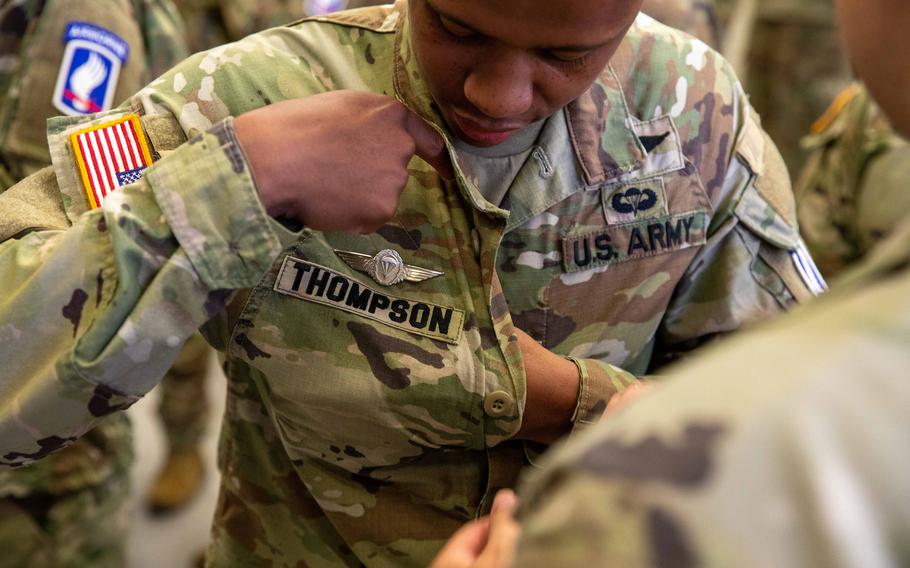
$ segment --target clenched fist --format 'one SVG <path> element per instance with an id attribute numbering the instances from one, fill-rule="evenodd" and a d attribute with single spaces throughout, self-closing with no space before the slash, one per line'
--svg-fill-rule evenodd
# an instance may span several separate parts
<path id="1" fill-rule="evenodd" d="M 415 154 L 426 161 L 445 177 L 452 178 L 452 170 L 442 137 L 420 117 L 392 98 L 374 93 L 354 91 L 334 91 L 305 98 L 281 102 L 248 112 L 236 118 L 235 127 L 238 139 L 249 161 L 263 204 L 270 215 L 294 219 L 316 230 L 372 233 L 395 214 L 400 194 L 408 179 L 407 164 Z"/>

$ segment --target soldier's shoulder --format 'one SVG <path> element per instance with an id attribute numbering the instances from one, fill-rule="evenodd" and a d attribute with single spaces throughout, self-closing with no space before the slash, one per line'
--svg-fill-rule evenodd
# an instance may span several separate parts
<path id="1" fill-rule="evenodd" d="M 611 62 L 611 66 L 615 71 L 623 85 L 630 106 L 646 106 L 664 93 L 672 94 L 686 92 L 686 105 L 691 106 L 702 100 L 707 95 L 719 95 L 722 100 L 728 102 L 738 95 L 741 88 L 739 81 L 731 67 L 723 57 L 706 43 L 680 30 L 665 25 L 643 13 L 638 16 Z"/>

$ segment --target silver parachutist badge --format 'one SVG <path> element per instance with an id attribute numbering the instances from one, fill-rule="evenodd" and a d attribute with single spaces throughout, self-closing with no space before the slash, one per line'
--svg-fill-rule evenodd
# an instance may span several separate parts
<path id="1" fill-rule="evenodd" d="M 384 286 L 391 286 L 406 281 L 417 283 L 443 274 L 443 272 L 406 264 L 398 252 L 391 249 L 384 249 L 373 256 L 349 251 L 343 251 L 335 249 L 334 252 L 345 262 L 354 269 L 368 274 L 378 283 Z"/>

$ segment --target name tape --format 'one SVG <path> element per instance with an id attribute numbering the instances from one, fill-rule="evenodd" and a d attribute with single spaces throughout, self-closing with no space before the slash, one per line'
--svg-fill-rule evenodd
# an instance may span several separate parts
<path id="1" fill-rule="evenodd" d="M 346 311 L 401 330 L 453 344 L 457 344 L 462 333 L 465 317 L 464 311 L 427 302 L 411 300 L 393 296 L 366 286 L 346 276 L 323 266 L 287 255 L 284 260 L 274 287 L 277 292 Z"/>

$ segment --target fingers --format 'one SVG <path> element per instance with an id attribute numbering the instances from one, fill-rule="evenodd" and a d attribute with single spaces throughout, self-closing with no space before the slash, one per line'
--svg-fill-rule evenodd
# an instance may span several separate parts
<path id="1" fill-rule="evenodd" d="M 415 154 L 428 163 L 445 179 L 454 179 L 454 171 L 442 136 L 414 112 L 408 110 L 405 121 L 405 128 L 412 137 L 415 143 Z"/>
<path id="2" fill-rule="evenodd" d="M 498 492 L 495 498 L 490 515 L 490 528 L 486 544 L 476 563 L 477 567 L 492 568 L 507 567 L 511 565 L 513 561 L 521 528 L 514 518 L 514 514 L 518 504 L 518 499 L 513 491 L 506 489 Z"/>
<path id="3" fill-rule="evenodd" d="M 510 518 L 513 516 L 518 504 L 518 500 L 516 495 L 513 490 L 507 489 L 501 489 L 496 495 L 491 510 L 491 518 L 503 517 Z"/>
<path id="4" fill-rule="evenodd" d="M 467 568 L 473 566 L 486 545 L 490 527 L 490 517 L 483 518 L 466 523 L 454 534 L 436 556 L 429 568 Z"/>
<path id="5" fill-rule="evenodd" d="M 651 387 L 651 384 L 640 381 L 627 387 L 623 391 L 612 396 L 608 402 L 607 406 L 604 413 L 605 416 L 623 407 L 636 400 L 642 395 L 647 393 Z"/>

